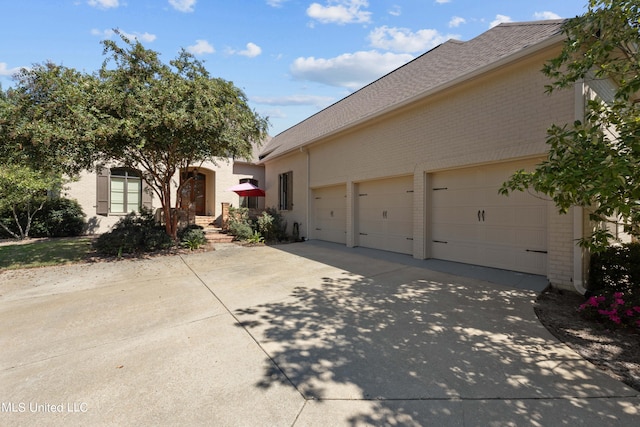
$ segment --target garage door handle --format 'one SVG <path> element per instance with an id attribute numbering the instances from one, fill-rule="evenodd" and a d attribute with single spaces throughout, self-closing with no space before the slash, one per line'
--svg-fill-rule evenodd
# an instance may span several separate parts
<path id="1" fill-rule="evenodd" d="M 526 249 L 526 252 L 541 253 L 546 254 L 549 252 L 542 250 L 536 250 Z"/>
<path id="2" fill-rule="evenodd" d="M 434 243 L 441 243 L 445 244 L 449 243 L 447 241 L 433 240 Z"/>
<path id="3" fill-rule="evenodd" d="M 483 210 L 478 210 L 477 215 L 479 223 L 480 221 L 484 222 L 485 220 L 485 211 Z"/>
<path id="4" fill-rule="evenodd" d="M 365 236 L 369 234 L 365 233 L 359 233 L 359 235 L 362 235 Z"/>
<path id="5" fill-rule="evenodd" d="M 486 211 L 482 210 L 482 220 L 484 223 L 485 219 L 485 212 Z"/>
<path id="6" fill-rule="evenodd" d="M 478 220 L 480 223 L 481 219 L 481 212 L 479 209 L 477 213 Z"/>

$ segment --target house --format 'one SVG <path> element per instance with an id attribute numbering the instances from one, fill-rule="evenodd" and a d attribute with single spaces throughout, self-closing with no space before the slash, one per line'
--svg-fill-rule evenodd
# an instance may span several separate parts
<path id="1" fill-rule="evenodd" d="M 103 167 L 96 172 L 85 172 L 80 175 L 79 179 L 68 186 L 68 196 L 77 200 L 87 215 L 90 233 L 102 233 L 108 231 L 121 218 L 131 211 L 139 211 L 142 206 L 157 211 L 161 206 L 156 195 L 149 190 L 143 181 L 139 170 L 125 168 L 116 164 Z M 242 182 L 250 182 L 257 186 L 262 186 L 265 178 L 264 166 L 258 164 L 258 146 L 253 147 L 254 158 L 250 160 L 222 158 L 183 170 L 174 177 L 175 184 L 182 179 L 193 177 L 192 184 L 187 186 L 183 193 L 183 206 L 197 216 L 204 217 L 205 221 L 214 221 L 220 225 L 223 205 L 264 209 L 264 197 L 242 197 L 227 189 Z"/>
<path id="2" fill-rule="evenodd" d="M 261 160 L 265 167 L 266 205 L 278 207 L 290 225 L 297 225 L 302 237 L 339 243 L 350 247 L 361 246 L 412 255 L 416 259 L 433 258 L 542 275 L 557 287 L 583 292 L 587 255 L 575 243 L 590 226 L 585 210 L 577 207 L 561 216 L 550 200 L 526 192 L 504 196 L 497 194 L 501 184 L 519 169 L 530 170 L 547 155 L 546 132 L 551 124 L 566 124 L 583 117 L 586 98 L 608 91 L 608 82 L 584 81 L 572 89 L 546 94 L 547 78 L 540 72 L 545 62 L 560 53 L 564 39 L 560 20 L 500 24 L 468 42 L 450 40 L 274 137 L 261 151 Z"/>

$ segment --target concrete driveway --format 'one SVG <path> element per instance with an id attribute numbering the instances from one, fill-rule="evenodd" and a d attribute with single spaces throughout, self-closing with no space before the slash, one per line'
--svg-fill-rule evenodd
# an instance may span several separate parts
<path id="1" fill-rule="evenodd" d="M 310 242 L 273 247 L 241 247 L 223 244 L 215 252 L 133 261 L 79 265 L 0 273 L 0 425 L 196 425 L 239 426 L 442 425 L 446 426 L 563 425 L 637 425 L 640 421 L 640 393 L 603 374 L 551 336 L 538 322 L 531 306 L 537 292 L 435 271 L 430 263 L 387 253 Z M 521 285 L 532 278 L 495 272 L 496 277 Z"/>

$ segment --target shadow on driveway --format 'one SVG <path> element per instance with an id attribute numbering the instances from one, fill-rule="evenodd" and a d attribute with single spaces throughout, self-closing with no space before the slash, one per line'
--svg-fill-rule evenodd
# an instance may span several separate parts
<path id="1" fill-rule="evenodd" d="M 279 245 L 279 250 L 340 269 L 340 273 L 329 277 L 310 277 L 305 285 L 296 287 L 288 299 L 235 310 L 242 325 L 253 335 L 277 366 L 266 371 L 257 387 L 270 388 L 275 382 L 290 381 L 307 400 L 330 407 L 337 402 L 361 400 L 369 403 L 368 410 L 348 415 L 350 425 L 421 425 L 438 420 L 448 425 L 484 425 L 506 421 L 547 424 L 560 421 L 584 423 L 586 419 L 615 422 L 618 415 L 635 414 L 628 402 L 618 402 L 610 397 L 636 396 L 635 392 L 601 373 L 550 335 L 538 322 L 532 307 L 537 292 L 512 288 L 430 270 L 409 262 L 399 263 L 395 254 L 376 251 L 377 257 L 326 244 Z"/>

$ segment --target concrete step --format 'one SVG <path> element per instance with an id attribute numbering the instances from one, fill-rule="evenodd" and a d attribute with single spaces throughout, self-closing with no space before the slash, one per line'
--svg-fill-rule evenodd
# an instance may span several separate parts
<path id="1" fill-rule="evenodd" d="M 211 243 L 229 243 L 234 240 L 234 236 L 222 232 L 221 228 L 211 227 L 205 227 L 203 231 L 204 231 L 206 239 Z"/>
<path id="2" fill-rule="evenodd" d="M 215 217 L 211 216 L 196 216 L 195 219 L 195 224 L 206 228 L 207 227 L 212 225 L 215 221 Z"/>

